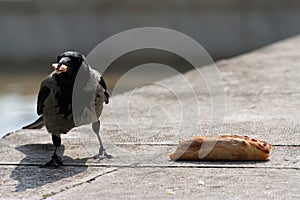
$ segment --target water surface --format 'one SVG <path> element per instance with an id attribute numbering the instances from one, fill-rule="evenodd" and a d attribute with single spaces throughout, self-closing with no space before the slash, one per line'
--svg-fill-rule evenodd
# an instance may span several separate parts
<path id="1" fill-rule="evenodd" d="M 1 73 L 0 76 L 0 138 L 4 135 L 10 132 L 13 132 L 20 129 L 24 126 L 33 121 L 37 118 L 36 109 L 36 97 L 39 87 L 41 81 L 47 74 L 21 74 L 13 73 L 7 74 Z"/>
<path id="2" fill-rule="evenodd" d="M 1 94 L 0 97 L 0 119 L 1 123 L 0 128 L 0 137 L 4 136 L 7 133 L 15 131 L 21 129 L 23 126 L 28 124 L 34 121 L 37 117 L 37 115 L 35 111 L 36 109 L 36 96 L 34 95 L 23 95 L 16 93 L 11 93 L 7 94 Z"/>

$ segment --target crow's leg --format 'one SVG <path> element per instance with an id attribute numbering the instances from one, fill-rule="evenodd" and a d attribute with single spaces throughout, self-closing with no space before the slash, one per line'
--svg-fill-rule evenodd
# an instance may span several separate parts
<path id="1" fill-rule="evenodd" d="M 98 121 L 93 123 L 92 126 L 93 130 L 96 134 L 100 145 L 99 152 L 99 154 L 95 155 L 94 158 L 97 158 L 101 160 L 101 159 L 108 158 L 112 158 L 112 156 L 106 153 L 106 151 L 103 146 L 100 136 L 100 122 L 98 119 Z"/>
<path id="2" fill-rule="evenodd" d="M 61 139 L 59 134 L 52 134 L 52 140 L 55 147 L 54 154 L 53 152 L 52 159 L 50 161 L 45 164 L 45 166 L 58 167 L 63 165 L 62 160 L 61 162 L 61 157 L 56 154 L 57 148 L 60 147 L 61 143 Z"/>

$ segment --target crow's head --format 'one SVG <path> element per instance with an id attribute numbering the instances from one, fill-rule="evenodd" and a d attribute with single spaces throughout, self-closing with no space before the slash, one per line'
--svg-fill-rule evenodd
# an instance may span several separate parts
<path id="1" fill-rule="evenodd" d="M 62 73 L 70 75 L 76 75 L 79 69 L 85 60 L 85 56 L 82 54 L 78 52 L 72 51 L 67 51 L 57 57 L 57 63 L 53 63 L 52 66 L 57 74 L 61 74 Z"/>

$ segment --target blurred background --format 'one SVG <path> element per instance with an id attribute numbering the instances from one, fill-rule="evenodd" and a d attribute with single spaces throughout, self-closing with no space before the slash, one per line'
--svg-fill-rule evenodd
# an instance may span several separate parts
<path id="1" fill-rule="evenodd" d="M 0 137 L 6 133 L 19 129 L 24 125 L 32 121 L 37 117 L 35 113 L 36 105 L 36 97 L 41 79 L 52 71 L 50 64 L 56 60 L 56 56 L 66 50 L 77 50 L 87 55 L 94 47 L 107 38 L 113 35 L 126 30 L 139 27 L 161 27 L 173 29 L 188 35 L 200 43 L 208 52 L 214 60 L 227 58 L 256 49 L 271 43 L 300 33 L 300 1 L 294 0 L 269 0 L 265 1 L 257 0 L 169 0 L 87 0 L 83 1 L 75 0 L 48 0 L 33 1 L 29 0 L 0 0 L 0 122 Z M 118 59 L 104 75 L 111 89 L 120 74 L 137 64 L 154 61 L 172 66 L 182 72 L 189 70 L 190 66 L 185 61 L 170 53 L 150 50 L 146 52 L 133 52 Z M 130 89 L 130 85 L 124 85 L 123 91 Z"/>

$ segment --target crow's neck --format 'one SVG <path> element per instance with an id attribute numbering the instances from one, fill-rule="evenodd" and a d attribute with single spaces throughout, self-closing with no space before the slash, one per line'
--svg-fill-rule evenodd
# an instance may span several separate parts
<path id="1" fill-rule="evenodd" d="M 72 104 L 72 100 L 73 88 L 76 76 L 72 77 L 63 75 L 64 74 L 59 74 L 55 76 L 55 79 L 59 88 L 59 96 L 60 102 L 62 106 L 67 106 L 71 104 Z"/>

